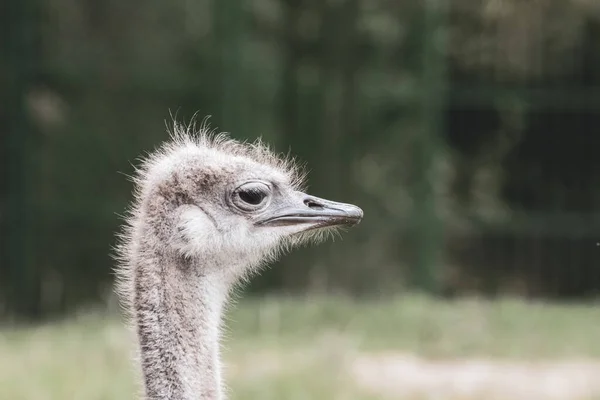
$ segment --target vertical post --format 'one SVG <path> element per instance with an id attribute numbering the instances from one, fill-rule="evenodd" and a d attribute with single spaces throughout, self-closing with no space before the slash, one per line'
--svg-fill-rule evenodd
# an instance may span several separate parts
<path id="1" fill-rule="evenodd" d="M 41 309 L 39 284 L 40 278 L 35 264 L 33 224 L 35 220 L 33 215 L 34 207 L 31 188 L 33 167 L 32 149 L 33 129 L 26 107 L 26 95 L 36 75 L 38 49 L 37 0 L 10 0 L 6 6 L 7 16 L 3 30 L 6 35 L 1 42 L 8 72 L 5 109 L 7 125 L 5 169 L 8 193 L 6 216 L 5 253 L 7 265 L 6 300 L 9 312 L 18 318 L 27 319 L 39 318 Z"/>
<path id="2" fill-rule="evenodd" d="M 414 195 L 415 214 L 416 265 L 415 282 L 418 288 L 430 293 L 436 293 L 439 289 L 439 267 L 443 242 L 441 221 L 436 211 L 436 197 L 434 189 L 435 179 L 435 163 L 441 144 L 441 135 L 443 127 L 443 111 L 446 86 L 444 43 L 444 26 L 446 11 L 446 0 L 425 0 L 424 5 L 424 34 L 421 97 L 422 121 L 422 131 L 418 138 L 415 157 L 416 161 L 417 178 Z"/>
<path id="3" fill-rule="evenodd" d="M 213 0 L 215 29 L 215 55 L 218 59 L 217 77 L 218 81 L 217 90 L 217 98 L 219 102 L 217 121 L 221 129 L 231 132 L 233 136 L 245 137 L 249 134 L 244 113 L 245 109 L 244 102 L 243 55 L 244 22 L 245 18 L 244 2 L 239 1 Z"/>

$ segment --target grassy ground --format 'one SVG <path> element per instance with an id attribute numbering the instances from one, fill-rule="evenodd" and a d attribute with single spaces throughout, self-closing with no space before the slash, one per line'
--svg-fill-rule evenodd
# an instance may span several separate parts
<path id="1" fill-rule="evenodd" d="M 399 397 L 374 394 L 359 385 L 345 367 L 358 357 L 367 354 L 408 353 L 435 360 L 449 360 L 472 357 L 511 360 L 555 360 L 583 358 L 600 360 L 600 314 L 594 306 L 530 304 L 513 300 L 490 302 L 471 300 L 444 302 L 417 296 L 405 296 L 394 300 L 359 302 L 336 298 L 241 300 L 228 314 L 228 328 L 223 353 L 227 365 L 226 376 L 232 399 L 260 400 L 329 399 L 360 400 Z M 130 341 L 118 318 L 100 313 L 84 313 L 67 321 L 34 328 L 6 329 L 0 331 L 0 399 L 14 400 L 133 399 L 136 391 L 134 372 L 129 359 Z"/>

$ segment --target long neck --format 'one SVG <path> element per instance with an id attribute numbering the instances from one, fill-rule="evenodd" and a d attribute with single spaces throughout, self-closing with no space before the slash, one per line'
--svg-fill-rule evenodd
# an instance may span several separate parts
<path id="1" fill-rule="evenodd" d="M 206 276 L 202 277 L 192 272 L 199 270 L 186 261 L 159 255 L 139 262 L 136 268 L 134 302 L 141 364 L 147 400 L 222 400 L 222 395 L 219 355 L 219 326 L 227 291 L 216 277 Z"/>

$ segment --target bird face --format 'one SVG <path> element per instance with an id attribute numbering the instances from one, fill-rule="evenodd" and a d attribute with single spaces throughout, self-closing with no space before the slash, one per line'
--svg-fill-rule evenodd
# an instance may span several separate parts
<path id="1" fill-rule="evenodd" d="M 340 226 L 351 226 L 359 223 L 364 213 L 359 207 L 349 204 L 331 201 L 315 197 L 274 182 L 252 180 L 243 183 L 235 189 L 230 197 L 230 207 L 235 208 L 237 212 L 247 215 L 250 222 L 256 231 L 267 230 L 280 230 L 285 235 L 291 235 L 321 228 Z"/>
<path id="2" fill-rule="evenodd" d="M 206 257 L 211 254 L 216 257 L 220 255 L 231 262 L 256 264 L 283 247 L 300 244 L 339 227 L 350 226 L 360 223 L 364 212 L 357 206 L 327 200 L 309 195 L 298 189 L 289 175 L 284 171 L 243 158 L 208 164 L 205 157 L 202 164 L 185 173 L 179 180 L 181 187 L 191 188 L 187 202 L 181 205 L 177 221 L 178 243 L 187 255 Z"/>

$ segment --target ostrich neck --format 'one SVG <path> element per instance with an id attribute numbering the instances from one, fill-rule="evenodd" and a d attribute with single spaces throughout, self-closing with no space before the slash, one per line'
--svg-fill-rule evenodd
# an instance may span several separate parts
<path id="1" fill-rule="evenodd" d="M 158 256 L 138 264 L 136 271 L 135 290 L 136 325 L 139 342 L 140 358 L 147 400 L 222 400 L 219 354 L 219 327 L 227 290 L 216 276 L 199 276 L 193 272 L 199 270 L 190 262 L 163 256 Z"/>

